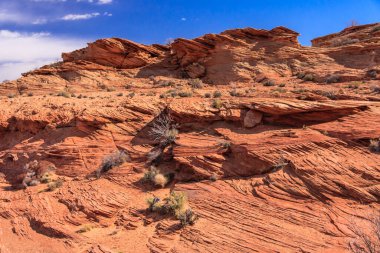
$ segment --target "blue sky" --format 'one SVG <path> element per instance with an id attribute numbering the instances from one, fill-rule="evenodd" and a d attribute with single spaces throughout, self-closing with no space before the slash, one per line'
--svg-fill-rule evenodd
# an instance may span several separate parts
<path id="1" fill-rule="evenodd" d="M 239 0 L 202 0 L 165 0 L 0 0 L 0 80 L 16 78 L 20 73 L 59 59 L 61 51 L 68 51 L 85 46 L 85 43 L 101 38 L 110 37 L 122 37 L 146 44 L 157 43 L 164 43 L 169 39 L 178 37 L 193 38 L 208 33 L 218 33 L 226 29 L 248 27 L 268 29 L 282 25 L 301 33 L 300 42 L 304 45 L 310 45 L 310 40 L 316 37 L 339 31 L 348 26 L 350 21 L 355 20 L 360 24 L 380 22 L 380 0 Z"/>

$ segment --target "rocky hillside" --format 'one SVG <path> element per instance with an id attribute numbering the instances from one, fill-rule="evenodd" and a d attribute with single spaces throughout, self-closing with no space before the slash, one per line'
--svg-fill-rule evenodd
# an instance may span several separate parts
<path id="1" fill-rule="evenodd" d="M 363 234 L 376 243 L 375 233 L 371 230 L 380 210 L 380 42 L 379 23 L 348 28 L 339 33 L 315 39 L 312 47 L 303 47 L 297 42 L 298 33 L 280 26 L 269 31 L 250 28 L 230 30 L 217 34 L 208 34 L 192 40 L 178 39 L 167 45 L 144 45 L 118 38 L 102 39 L 89 44 L 86 48 L 62 55 L 63 61 L 24 74 L 20 79 L 0 84 L 0 252 L 284 252 L 348 252 L 366 247 Z"/>

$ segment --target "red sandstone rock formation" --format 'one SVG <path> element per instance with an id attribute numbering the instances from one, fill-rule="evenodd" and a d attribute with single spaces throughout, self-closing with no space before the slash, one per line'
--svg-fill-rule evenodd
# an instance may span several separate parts
<path id="1" fill-rule="evenodd" d="M 249 28 L 226 31 L 218 35 L 210 34 L 192 40 L 178 39 L 167 46 L 146 46 L 121 39 L 105 39 L 90 43 L 87 48 L 64 54 L 62 61 L 25 74 L 21 79 L 0 84 L 0 252 L 343 252 L 349 252 L 348 244 L 357 239 L 352 229 L 353 224 L 365 232 L 370 226 L 368 219 L 380 211 L 380 155 L 368 146 L 380 137 L 380 101 L 378 76 L 380 43 L 371 36 L 377 24 L 346 29 L 339 34 L 313 40 L 313 47 L 299 46 L 296 33 L 282 26 L 268 31 Z M 154 196 L 162 198 L 172 190 L 185 192 L 189 199 L 189 205 L 200 217 L 194 226 L 180 227 L 177 219 L 147 211 L 146 198 Z M 56 177 L 63 185 L 48 192 L 46 184 L 17 189 L 27 172 L 26 165 L 35 161 L 45 167 L 54 164 Z M 157 118 L 164 113 L 169 113 L 178 132 L 173 145 L 163 147 L 149 134 Z M 152 150 L 163 150 L 162 159 L 154 165 L 162 172 L 172 176 L 172 181 L 164 188 L 154 187 L 141 180 L 149 165 L 147 155 Z M 98 180 L 93 175 L 105 158 L 117 150 L 122 150 L 130 155 L 130 161 L 105 173 Z M 332 41 L 343 37 L 360 39 L 352 45 L 332 46 Z M 202 78 L 203 83 L 188 78 Z"/>

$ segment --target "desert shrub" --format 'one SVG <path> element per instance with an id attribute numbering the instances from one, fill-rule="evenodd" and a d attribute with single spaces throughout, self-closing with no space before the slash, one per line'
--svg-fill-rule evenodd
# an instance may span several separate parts
<path id="1" fill-rule="evenodd" d="M 372 139 L 371 141 L 370 139 L 369 149 L 371 152 L 380 153 L 380 140 L 378 139 Z"/>
<path id="2" fill-rule="evenodd" d="M 129 98 L 133 98 L 135 95 L 135 93 L 133 92 L 129 93 L 128 96 Z"/>
<path id="3" fill-rule="evenodd" d="M 376 93 L 380 93 L 380 86 L 376 85 L 372 86 L 370 88 L 372 92 Z"/>
<path id="4" fill-rule="evenodd" d="M 117 96 L 122 97 L 123 95 L 123 93 L 118 93 Z"/>
<path id="5" fill-rule="evenodd" d="M 147 155 L 147 162 L 150 163 L 159 161 L 162 156 L 163 150 L 164 149 L 157 147 L 159 148 L 155 147 L 157 148 L 153 148 Z"/>
<path id="6" fill-rule="evenodd" d="M 40 182 L 45 184 L 48 183 L 52 182 L 51 173 L 45 173 L 41 176 L 40 181 Z"/>
<path id="7" fill-rule="evenodd" d="M 213 173 L 211 174 L 209 179 L 212 181 L 217 181 L 217 177 L 216 173 Z"/>
<path id="8" fill-rule="evenodd" d="M 204 96 L 206 98 L 211 98 L 211 94 L 209 93 L 205 93 Z"/>
<path id="9" fill-rule="evenodd" d="M 221 108 L 223 104 L 221 100 L 219 99 L 214 99 L 212 105 L 213 108 L 220 109 Z"/>
<path id="10" fill-rule="evenodd" d="M 299 89 L 293 90 L 293 93 L 300 94 L 307 92 L 307 89 L 301 88 Z"/>
<path id="11" fill-rule="evenodd" d="M 164 199 L 165 204 L 163 205 L 167 208 L 166 209 L 177 217 L 184 211 L 188 204 L 188 202 L 186 194 L 183 192 L 172 191 L 168 197 Z"/>
<path id="12" fill-rule="evenodd" d="M 302 79 L 303 79 L 306 74 L 304 72 L 300 72 L 296 74 L 297 78 Z"/>
<path id="13" fill-rule="evenodd" d="M 376 253 L 380 252 L 380 216 L 375 216 L 368 219 L 371 225 L 368 231 L 361 229 L 358 225 L 354 224 L 350 225 L 350 229 L 354 234 L 356 238 L 353 241 L 349 242 L 349 250 L 354 253 Z"/>
<path id="14" fill-rule="evenodd" d="M 80 229 L 75 232 L 77 233 L 83 233 L 91 231 L 95 226 L 94 225 L 86 224 L 87 225 L 83 225 Z"/>
<path id="15" fill-rule="evenodd" d="M 314 80 L 314 76 L 311 74 L 306 74 L 302 79 L 305 81 L 313 81 Z"/>
<path id="16" fill-rule="evenodd" d="M 276 85 L 274 81 L 272 80 L 266 80 L 265 82 L 264 80 L 263 86 L 267 87 L 274 86 Z"/>
<path id="17" fill-rule="evenodd" d="M 278 86 L 282 88 L 286 86 L 286 84 L 282 83 L 278 85 Z"/>
<path id="18" fill-rule="evenodd" d="M 326 83 L 335 83 L 339 82 L 340 78 L 340 76 L 336 75 L 331 75 L 326 78 Z"/>
<path id="19" fill-rule="evenodd" d="M 204 84 L 203 84 L 202 80 L 201 80 L 197 78 L 195 79 L 191 79 L 189 80 L 189 84 L 192 88 L 196 89 L 200 89 L 203 88 Z"/>
<path id="20" fill-rule="evenodd" d="M 229 149 L 231 146 L 231 142 L 227 140 L 222 140 L 224 141 L 220 141 L 218 144 L 219 146 L 225 149 Z"/>
<path id="21" fill-rule="evenodd" d="M 216 98 L 220 98 L 222 95 L 223 94 L 219 91 L 215 91 L 213 94 L 213 97 Z"/>
<path id="22" fill-rule="evenodd" d="M 239 97 L 243 95 L 235 89 L 233 89 L 228 93 L 232 96 L 234 96 Z"/>
<path id="23" fill-rule="evenodd" d="M 198 217 L 192 210 L 192 209 L 188 207 L 188 202 L 187 197 L 185 193 L 181 192 L 172 191 L 168 197 L 167 197 L 161 202 L 159 198 L 155 197 L 150 197 L 152 198 L 147 199 L 148 209 L 149 211 L 158 212 L 164 214 L 170 214 L 174 216 L 180 220 L 182 226 L 190 225 L 194 225 Z"/>
<path id="24" fill-rule="evenodd" d="M 332 46 L 334 46 L 335 47 L 348 45 L 360 42 L 360 40 L 359 39 L 343 38 L 339 38 L 341 39 L 336 39 L 336 40 L 332 42 Z"/>
<path id="25" fill-rule="evenodd" d="M 106 88 L 107 92 L 112 92 L 116 90 L 114 87 L 108 87 Z"/>
<path id="26" fill-rule="evenodd" d="M 124 85 L 125 90 L 126 89 L 129 89 L 133 87 L 131 84 L 128 84 Z"/>
<path id="27" fill-rule="evenodd" d="M 380 31 L 380 26 L 376 26 L 378 27 L 374 27 L 372 30 L 372 32 L 375 32 Z"/>
<path id="28" fill-rule="evenodd" d="M 71 96 L 69 92 L 63 91 L 61 93 L 60 91 L 57 95 L 57 96 L 61 96 L 66 98 L 70 98 Z"/>
<path id="29" fill-rule="evenodd" d="M 9 98 L 13 98 L 17 95 L 13 94 L 8 94 L 7 97 Z"/>
<path id="30" fill-rule="evenodd" d="M 160 94 L 159 98 L 167 98 L 169 96 L 166 94 Z"/>
<path id="31" fill-rule="evenodd" d="M 178 219 L 180 220 L 182 227 L 184 227 L 188 225 L 194 225 L 197 219 L 198 219 L 198 215 L 197 215 L 193 212 L 191 208 L 190 208 L 185 211 L 179 214 Z"/>
<path id="32" fill-rule="evenodd" d="M 34 94 L 31 92 L 30 91 L 27 95 L 30 97 L 32 97 Z"/>
<path id="33" fill-rule="evenodd" d="M 63 181 L 62 179 L 58 179 L 55 181 L 53 181 L 49 183 L 48 182 L 47 191 L 52 191 L 56 190 L 56 189 L 61 187 L 63 185 Z"/>
<path id="34" fill-rule="evenodd" d="M 162 113 L 159 117 L 158 116 L 153 124 L 151 131 L 149 132 L 150 134 L 155 140 L 165 144 L 169 144 L 174 142 L 178 133 L 178 131 L 175 127 L 173 123 L 173 120 L 169 114 L 164 114 Z"/>
<path id="35" fill-rule="evenodd" d="M 19 93 L 19 94 L 23 94 L 26 89 L 27 91 L 28 87 L 27 85 L 23 83 L 24 84 L 21 84 L 17 85 L 17 89 Z"/>
<path id="36" fill-rule="evenodd" d="M 149 91 L 146 95 L 147 96 L 154 96 L 157 94 L 153 91 Z"/>
<path id="37" fill-rule="evenodd" d="M 182 91 L 178 93 L 178 96 L 183 97 L 192 97 L 192 93 L 190 92 L 189 92 Z"/>
<path id="38" fill-rule="evenodd" d="M 96 171 L 96 175 L 99 179 L 101 175 L 106 172 L 116 167 L 118 167 L 129 160 L 129 155 L 123 151 L 119 151 L 119 150 L 105 157 L 102 162 L 100 166 Z"/>
<path id="39" fill-rule="evenodd" d="M 370 70 L 367 72 L 367 76 L 374 79 L 375 78 L 377 77 L 377 70 Z"/>
<path id="40" fill-rule="evenodd" d="M 359 83 L 355 82 L 356 83 L 351 83 L 346 87 L 353 89 L 358 89 L 359 87 Z"/>
<path id="41" fill-rule="evenodd" d="M 76 96 L 77 95 L 73 93 L 72 92 L 71 97 L 75 98 Z"/>
<path id="42" fill-rule="evenodd" d="M 157 186 L 159 186 L 163 188 L 169 181 L 168 177 L 164 175 L 157 169 L 153 166 L 151 166 L 150 170 L 145 173 L 143 179 L 143 181 L 148 182 L 150 182 Z"/>

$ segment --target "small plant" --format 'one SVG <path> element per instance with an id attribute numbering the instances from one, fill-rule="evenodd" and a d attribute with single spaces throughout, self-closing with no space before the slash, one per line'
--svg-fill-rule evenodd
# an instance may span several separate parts
<path id="1" fill-rule="evenodd" d="M 178 93 L 178 96 L 183 97 L 192 97 L 192 93 L 190 92 L 186 92 L 182 91 Z"/>
<path id="2" fill-rule="evenodd" d="M 380 26 L 376 26 L 378 27 L 374 27 L 372 30 L 372 32 L 375 32 L 380 31 Z"/>
<path id="3" fill-rule="evenodd" d="M 111 154 L 104 158 L 102 163 L 98 169 L 96 170 L 96 174 L 97 178 L 100 178 L 101 175 L 106 172 L 116 167 L 118 167 L 122 165 L 122 164 L 126 162 L 130 159 L 128 154 L 123 151 L 117 151 L 112 154 Z"/>
<path id="4" fill-rule="evenodd" d="M 72 92 L 71 97 L 75 98 L 76 96 L 77 95 L 73 93 Z"/>
<path id="5" fill-rule="evenodd" d="M 231 142 L 226 140 L 222 140 L 224 141 L 221 141 L 218 143 L 220 147 L 222 147 L 224 149 L 229 149 L 231 146 Z"/>
<path id="6" fill-rule="evenodd" d="M 217 181 L 217 174 L 216 173 L 212 173 L 209 179 L 214 182 Z"/>
<path id="7" fill-rule="evenodd" d="M 51 191 L 49 192 L 56 190 L 56 189 L 61 187 L 63 185 L 63 181 L 62 179 L 58 179 L 58 180 L 50 182 L 47 187 L 47 191 Z"/>
<path id="8" fill-rule="evenodd" d="M 286 84 L 282 83 L 277 86 L 282 88 L 286 86 Z"/>
<path id="9" fill-rule="evenodd" d="M 160 211 L 160 210 L 162 206 L 160 204 L 160 199 L 156 197 L 151 197 L 146 200 L 146 201 L 148 205 L 148 210 L 151 212 L 155 212 Z"/>
<path id="10" fill-rule="evenodd" d="M 61 93 L 60 91 L 57 95 L 57 96 L 61 96 L 66 98 L 70 98 L 71 96 L 69 92 L 63 91 Z"/>
<path id="11" fill-rule="evenodd" d="M 189 85 L 194 89 L 202 89 L 203 87 L 203 83 L 201 79 L 197 78 L 195 79 L 190 79 L 189 81 Z"/>
<path id="12" fill-rule="evenodd" d="M 128 84 L 124 85 L 125 90 L 126 89 L 129 89 L 133 87 L 131 84 Z"/>
<path id="13" fill-rule="evenodd" d="M 7 97 L 9 98 L 13 98 L 17 95 L 13 94 L 8 94 Z"/>
<path id="14" fill-rule="evenodd" d="M 353 89 L 358 89 L 359 87 L 359 83 L 357 82 L 353 82 L 355 83 L 350 83 L 348 86 L 348 88 Z"/>
<path id="15" fill-rule="evenodd" d="M 212 107 L 218 109 L 222 108 L 223 104 L 221 100 L 219 99 L 214 99 L 212 105 Z"/>
<path id="16" fill-rule="evenodd" d="M 49 173 L 44 173 L 40 179 L 40 182 L 44 184 L 52 182 L 51 174 Z"/>
<path id="17" fill-rule="evenodd" d="M 371 86 L 370 88 L 373 93 L 380 93 L 380 86 L 376 85 L 377 86 Z"/>
<path id="18" fill-rule="evenodd" d="M 151 166 L 150 170 L 145 173 L 143 179 L 143 181 L 150 182 L 154 183 L 154 185 L 162 187 L 162 188 L 166 186 L 166 185 L 169 181 L 168 177 L 164 175 L 158 170 L 153 166 Z"/>
<path id="19" fill-rule="evenodd" d="M 91 231 L 94 227 L 93 225 L 87 224 L 85 225 L 83 225 L 80 229 L 75 232 L 77 233 L 83 233 Z"/>
<path id="20" fill-rule="evenodd" d="M 29 92 L 28 95 L 30 97 L 32 97 L 34 94 L 31 92 Z"/>
<path id="21" fill-rule="evenodd" d="M 107 92 L 112 92 L 116 90 L 114 87 L 108 87 L 106 88 Z"/>
<path id="22" fill-rule="evenodd" d="M 243 95 L 240 93 L 235 89 L 231 90 L 229 93 L 232 97 L 233 96 L 239 97 Z"/>
<path id="23" fill-rule="evenodd" d="M 267 87 L 274 86 L 276 85 L 274 81 L 272 80 L 266 80 L 265 82 L 264 80 L 263 86 Z"/>
<path id="24" fill-rule="evenodd" d="M 365 230 L 361 228 L 356 224 L 350 225 L 349 227 L 356 237 L 353 241 L 349 242 L 349 250 L 354 253 L 376 253 L 380 252 L 380 216 L 378 215 L 373 217 L 369 217 L 368 220 L 370 223 L 370 230 Z"/>
<path id="25" fill-rule="evenodd" d="M 166 145 L 170 144 L 174 142 L 178 133 L 178 131 L 175 127 L 173 123 L 173 120 L 169 114 L 161 114 L 155 121 L 149 135 L 153 136 L 156 141 L 158 140 L 162 143 Z"/>
<path id="26" fill-rule="evenodd" d="M 117 95 L 118 97 L 122 97 L 123 95 L 123 93 L 118 93 Z"/>
<path id="27" fill-rule="evenodd" d="M 172 191 L 168 197 L 164 199 L 166 208 L 173 214 L 177 217 L 185 210 L 188 204 L 188 202 L 186 194 L 183 192 Z"/>
<path id="28" fill-rule="evenodd" d="M 135 93 L 133 92 L 129 93 L 128 96 L 129 98 L 133 98 L 135 95 Z"/>
<path id="29" fill-rule="evenodd" d="M 216 98 L 220 98 L 222 95 L 223 94 L 219 91 L 215 91 L 213 94 L 213 97 Z"/>
<path id="30" fill-rule="evenodd" d="M 314 76 L 311 74 L 306 74 L 302 79 L 305 81 L 314 81 Z"/>
<path id="31" fill-rule="evenodd" d="M 340 76 L 336 75 L 330 75 L 330 76 L 326 78 L 326 83 L 330 84 L 331 83 L 336 83 L 340 81 Z"/>
<path id="32" fill-rule="evenodd" d="M 211 98 L 211 94 L 209 93 L 205 93 L 204 96 L 206 98 Z"/>
<path id="33" fill-rule="evenodd" d="M 380 153 L 380 140 L 378 139 L 372 139 L 371 141 L 370 139 L 369 150 L 372 152 L 376 153 Z"/>
<path id="34" fill-rule="evenodd" d="M 194 225 L 196 221 L 200 217 L 193 212 L 191 208 L 190 208 L 185 211 L 179 214 L 178 219 L 180 220 L 182 227 L 184 227 L 188 225 Z"/>

